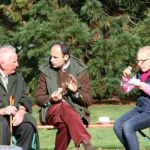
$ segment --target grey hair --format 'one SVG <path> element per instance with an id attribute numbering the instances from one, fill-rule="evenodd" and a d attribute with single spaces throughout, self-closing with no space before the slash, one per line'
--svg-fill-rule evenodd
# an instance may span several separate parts
<path id="1" fill-rule="evenodd" d="M 4 45 L 0 47 L 0 64 L 3 60 L 4 61 L 11 59 L 12 55 L 12 53 L 16 53 L 16 49 L 11 45 Z"/>
<path id="2" fill-rule="evenodd" d="M 7 48 L 8 48 L 14 51 L 15 52 L 16 52 L 16 48 L 11 45 L 2 45 L 4 46 L 0 46 L 0 49 Z"/>

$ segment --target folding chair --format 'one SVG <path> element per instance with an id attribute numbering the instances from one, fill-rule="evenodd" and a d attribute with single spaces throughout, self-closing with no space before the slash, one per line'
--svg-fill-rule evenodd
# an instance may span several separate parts
<path id="1" fill-rule="evenodd" d="M 144 137 L 145 140 L 146 138 L 146 141 L 150 142 L 150 137 L 143 132 L 144 131 L 139 130 L 138 132 Z"/>

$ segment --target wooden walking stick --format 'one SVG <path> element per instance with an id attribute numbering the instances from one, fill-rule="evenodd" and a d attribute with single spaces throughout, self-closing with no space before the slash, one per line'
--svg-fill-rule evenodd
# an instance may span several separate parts
<path id="1" fill-rule="evenodd" d="M 12 145 L 12 132 L 13 122 L 12 124 L 13 120 L 13 116 L 14 115 L 10 114 L 10 145 Z M 9 103 L 10 101 L 10 106 L 14 106 L 14 96 L 10 96 Z"/>

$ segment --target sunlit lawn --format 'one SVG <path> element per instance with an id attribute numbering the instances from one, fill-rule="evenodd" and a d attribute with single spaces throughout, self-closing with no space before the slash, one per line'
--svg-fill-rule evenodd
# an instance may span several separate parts
<path id="1" fill-rule="evenodd" d="M 94 146 L 96 150 L 111 150 L 109 149 L 118 150 L 123 150 L 123 148 L 119 141 L 114 133 L 112 128 L 94 128 L 96 129 L 91 128 L 89 129 L 87 129 L 92 136 L 92 143 Z M 93 105 L 89 108 L 91 112 L 91 123 L 95 123 L 97 120 L 99 116 L 110 116 L 111 120 L 115 120 L 122 114 L 133 107 L 134 106 L 124 105 Z M 39 132 L 40 140 L 41 150 L 53 150 L 54 148 L 55 138 L 56 130 L 52 130 L 40 129 Z M 150 141 L 146 141 L 138 132 L 139 141 L 140 141 L 141 150 L 150 150 Z M 33 113 L 33 114 L 38 121 L 38 112 L 37 112 L 39 108 L 35 107 L 34 106 Z M 75 149 L 73 142 L 71 142 L 68 148 L 68 150 L 76 150 L 78 149 Z M 149 135 L 149 129 L 145 129 L 147 130 L 143 131 Z M 82 144 L 81 146 L 78 150 L 83 150 Z"/>

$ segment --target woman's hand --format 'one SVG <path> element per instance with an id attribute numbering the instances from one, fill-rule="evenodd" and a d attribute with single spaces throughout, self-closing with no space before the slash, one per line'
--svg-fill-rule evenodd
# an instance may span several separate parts
<path id="1" fill-rule="evenodd" d="M 142 82 L 141 82 L 137 85 L 135 86 L 141 90 L 144 90 L 146 88 L 147 84 L 148 83 Z"/>
<path id="2" fill-rule="evenodd" d="M 133 67 L 129 66 L 125 69 L 124 69 L 123 73 L 123 77 L 130 77 L 132 69 L 132 68 Z"/>

